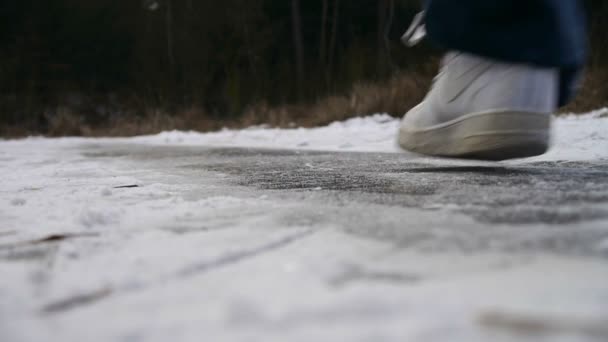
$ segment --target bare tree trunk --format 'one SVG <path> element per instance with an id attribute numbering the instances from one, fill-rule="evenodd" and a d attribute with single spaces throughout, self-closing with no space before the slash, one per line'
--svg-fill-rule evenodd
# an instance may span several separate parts
<path id="1" fill-rule="evenodd" d="M 386 60 L 385 58 L 386 54 L 384 40 L 386 22 L 387 14 L 387 6 L 388 0 L 378 0 L 377 3 L 377 61 L 377 71 L 380 76 L 385 73 Z"/>
<path id="2" fill-rule="evenodd" d="M 385 21 L 384 36 L 384 41 L 387 63 L 390 69 L 393 70 L 396 68 L 393 62 L 392 57 L 390 42 L 390 34 L 392 27 L 394 18 L 395 4 L 395 0 L 389 0 L 388 9 L 388 17 Z"/>
<path id="3" fill-rule="evenodd" d="M 299 0 L 292 0 L 291 5 L 292 13 L 293 35 L 295 51 L 295 56 L 296 68 L 297 80 L 298 96 L 301 100 L 303 92 L 304 72 L 304 51 L 302 35 L 301 19 L 300 6 Z"/>
<path id="4" fill-rule="evenodd" d="M 194 13 L 193 0 L 187 0 L 185 8 L 182 12 L 184 24 L 180 30 L 181 36 L 181 43 L 178 47 L 178 54 L 180 58 L 179 65 L 180 63 L 180 79 L 182 87 L 181 94 L 185 105 L 194 106 L 197 100 L 196 97 L 197 97 L 193 80 L 194 80 L 192 73 L 184 72 L 184 70 L 189 70 L 194 64 L 194 59 L 189 55 L 182 54 L 183 49 L 193 44 L 194 40 L 192 35 L 195 17 Z"/>
<path id="5" fill-rule="evenodd" d="M 167 0 L 166 5 L 167 3 L 166 14 L 166 25 L 167 47 L 167 54 L 169 71 L 172 79 L 173 78 L 175 69 L 175 61 L 173 41 L 173 17 L 172 0 Z"/>
<path id="6" fill-rule="evenodd" d="M 382 75 L 394 68 L 392 60 L 390 42 L 390 33 L 394 16 L 394 0 L 378 0 L 377 33 L 377 68 L 379 75 Z"/>
<path id="7" fill-rule="evenodd" d="M 321 30 L 321 34 L 319 48 L 319 65 L 323 68 L 325 67 L 326 59 L 327 37 L 327 27 L 328 15 L 329 5 L 328 0 L 322 0 L 322 15 Z"/>
<path id="8" fill-rule="evenodd" d="M 261 76 L 259 78 L 255 52 L 253 42 L 251 31 L 248 21 L 242 20 L 243 30 L 245 41 L 247 58 L 249 66 L 249 70 L 253 79 L 254 85 L 253 90 L 256 96 L 258 91 L 260 91 L 264 82 Z"/>
<path id="9" fill-rule="evenodd" d="M 328 58 L 326 78 L 327 83 L 329 88 L 330 84 L 331 86 L 332 78 L 333 66 L 335 54 L 337 39 L 338 30 L 339 12 L 340 0 L 334 0 L 333 16 L 332 23 L 331 41 L 330 41 Z"/>

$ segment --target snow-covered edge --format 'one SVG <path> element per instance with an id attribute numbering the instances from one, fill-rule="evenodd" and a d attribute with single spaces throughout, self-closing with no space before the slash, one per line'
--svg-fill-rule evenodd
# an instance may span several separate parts
<path id="1" fill-rule="evenodd" d="M 375 114 L 369 116 L 357 117 L 316 128 L 270 128 L 266 125 L 256 126 L 244 129 L 223 129 L 219 131 L 204 133 L 192 131 L 167 131 L 158 134 L 128 138 L 54 138 L 32 137 L 20 140 L 0 140 L 0 146 L 13 142 L 66 144 L 85 142 L 109 142 L 132 143 L 152 145 L 223 147 L 269 148 L 308 150 L 394 153 L 401 152 L 396 143 L 396 134 L 400 120 L 385 114 Z M 554 121 L 554 146 L 547 154 L 527 160 L 534 161 L 577 160 L 587 160 L 608 159 L 608 107 L 583 114 L 565 114 L 556 117 Z"/>

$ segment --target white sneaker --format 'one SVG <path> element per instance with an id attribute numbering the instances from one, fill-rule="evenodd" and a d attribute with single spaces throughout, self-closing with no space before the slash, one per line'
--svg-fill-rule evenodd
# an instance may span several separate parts
<path id="1" fill-rule="evenodd" d="M 402 121 L 398 137 L 400 146 L 404 149 L 420 153 L 438 156 L 498 160 L 526 157 L 542 154 L 548 150 L 550 138 L 551 112 L 557 109 L 559 73 L 557 69 L 543 68 L 528 65 L 504 63 L 464 53 L 452 52 L 444 56 L 441 69 L 424 101 L 407 113 Z"/>

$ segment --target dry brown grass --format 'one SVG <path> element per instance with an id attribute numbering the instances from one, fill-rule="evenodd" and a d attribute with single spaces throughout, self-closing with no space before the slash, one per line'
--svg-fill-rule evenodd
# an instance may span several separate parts
<path id="1" fill-rule="evenodd" d="M 386 81 L 373 83 L 367 82 L 356 83 L 346 94 L 329 96 L 307 104 L 271 106 L 264 102 L 257 103 L 247 108 L 239 118 L 219 119 L 210 115 L 199 107 L 187 108 L 179 111 L 169 112 L 154 108 L 147 108 L 137 114 L 128 112 L 114 116 L 103 122 L 94 125 L 86 122 L 85 115 L 66 107 L 57 108 L 51 115 L 45 115 L 47 123 L 46 128 L 42 132 L 22 127 L 0 127 L 0 136 L 9 137 L 16 137 L 42 133 L 49 136 L 130 136 L 156 133 L 167 130 L 181 130 L 212 131 L 223 127 L 236 128 L 265 124 L 275 127 L 313 127 L 327 124 L 331 122 L 374 113 L 386 113 L 398 117 L 422 100 L 429 87 L 438 62 L 434 60 L 420 70 L 412 72 L 401 72 Z M 584 112 L 603 107 L 608 107 L 608 68 L 590 67 L 585 74 L 581 90 L 571 104 L 564 108 L 559 112 Z"/>
<path id="2" fill-rule="evenodd" d="M 586 69 L 583 78 L 581 88 L 577 95 L 570 104 L 560 110 L 561 113 L 578 112 L 587 112 L 599 108 L 608 107 L 608 67 L 592 66 Z"/>
<path id="3" fill-rule="evenodd" d="M 53 115 L 47 114 L 48 130 L 46 135 L 53 136 L 86 136 L 91 134 L 91 128 L 85 124 L 83 118 L 68 107 L 59 107 Z"/>
<path id="4" fill-rule="evenodd" d="M 115 116 L 106 122 L 98 125 L 87 124 L 83 115 L 76 112 L 66 107 L 60 107 L 51 115 L 47 115 L 47 131 L 45 135 L 54 137 L 63 136 L 89 136 L 94 137 L 105 136 L 116 137 L 152 134 L 167 130 L 185 130 L 208 131 L 222 128 L 221 122 L 211 119 L 204 110 L 197 107 L 188 108 L 172 114 L 163 110 L 152 108 L 146 109 L 142 116 L 130 113 Z M 6 136 L 23 136 L 22 131 L 14 130 L 12 134 Z"/>
<path id="5" fill-rule="evenodd" d="M 355 84 L 349 93 L 341 96 L 331 96 L 321 99 L 315 103 L 303 105 L 289 105 L 272 107 L 264 103 L 254 105 L 248 108 L 242 117 L 236 124 L 240 126 L 247 126 L 259 124 L 268 124 L 272 126 L 285 127 L 299 126 L 308 127 L 324 125 L 337 120 L 343 120 L 348 118 L 376 113 L 388 113 L 395 116 L 400 116 L 420 101 L 426 93 L 431 81 L 431 76 L 419 73 L 400 73 L 386 82 L 372 83 L 361 83 Z"/>
<path id="6" fill-rule="evenodd" d="M 119 116 L 113 119 L 105 125 L 94 130 L 92 135 L 99 136 L 132 136 L 137 135 L 152 134 L 167 130 L 189 130 L 206 131 L 219 128 L 217 124 L 206 115 L 205 111 L 199 108 L 189 108 L 178 112 L 173 115 L 165 111 L 151 108 L 146 110 L 144 115 L 139 116 L 125 115 Z"/>
<path id="7" fill-rule="evenodd" d="M 58 111 L 51 121 L 49 135 L 119 136 L 129 136 L 156 133 L 167 130 L 182 130 L 211 131 L 225 127 L 240 128 L 264 124 L 274 127 L 312 127 L 327 124 L 331 122 L 374 113 L 388 113 L 392 115 L 399 116 L 419 102 L 424 96 L 429 87 L 432 73 L 404 73 L 396 75 L 386 82 L 368 83 L 362 82 L 354 85 L 347 94 L 330 96 L 309 104 L 271 106 L 264 101 L 248 107 L 240 117 L 231 119 L 218 119 L 211 116 L 202 109 L 195 107 L 171 113 L 153 108 L 146 109 L 143 115 L 121 115 L 100 126 L 90 127 L 86 125 L 73 113 L 67 110 Z"/>

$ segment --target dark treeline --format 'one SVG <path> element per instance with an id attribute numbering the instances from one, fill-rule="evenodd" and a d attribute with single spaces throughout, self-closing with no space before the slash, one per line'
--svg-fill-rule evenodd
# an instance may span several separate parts
<path id="1" fill-rule="evenodd" d="M 420 7 L 419 0 L 222 0 L 0 0 L 0 12 L 3 28 L 0 33 L 0 124 L 12 126 L 20 125 L 43 133 L 59 108 L 70 107 L 83 114 L 88 124 L 107 121 L 115 115 L 140 115 L 145 115 L 146 108 L 158 108 L 170 113 L 187 108 L 198 108 L 210 118 L 234 118 L 250 106 L 261 103 L 271 106 L 296 103 L 311 103 L 329 95 L 345 92 L 357 81 L 382 81 L 395 74 L 418 70 L 438 54 L 425 45 L 410 50 L 400 47 L 398 38 Z M 603 22 L 608 11 L 604 1 L 589 0 L 598 37 L 605 37 Z"/>

